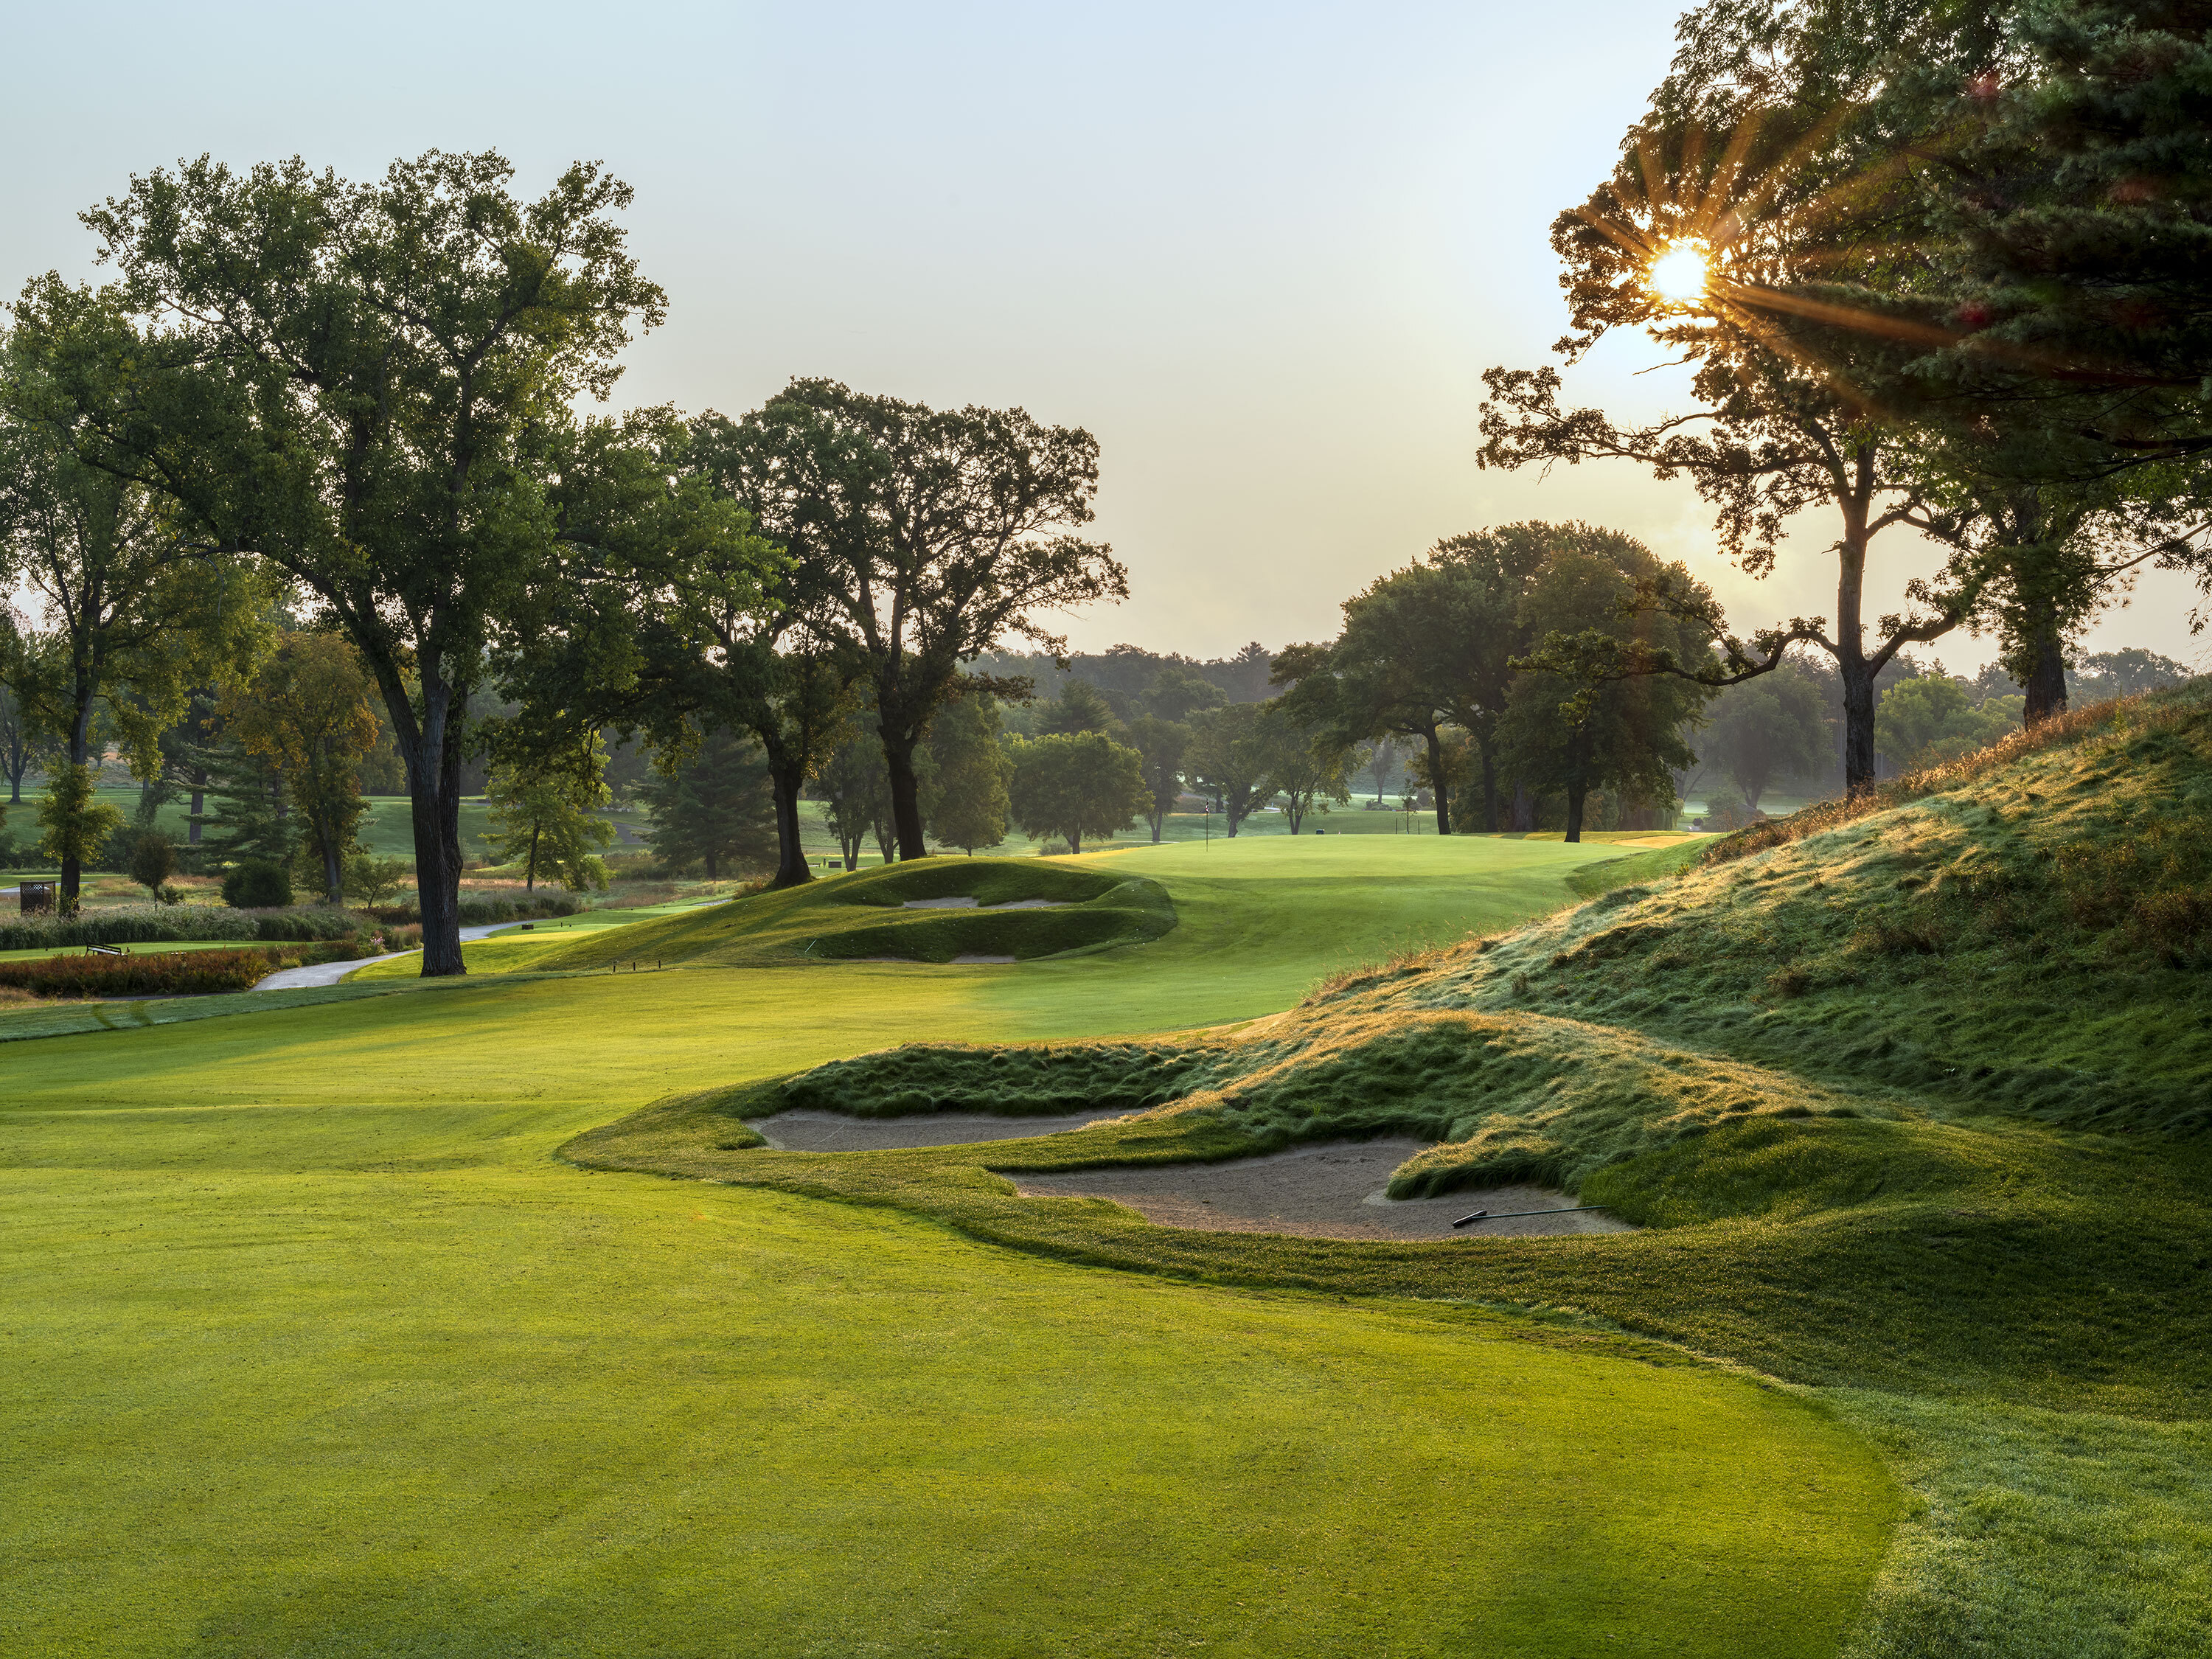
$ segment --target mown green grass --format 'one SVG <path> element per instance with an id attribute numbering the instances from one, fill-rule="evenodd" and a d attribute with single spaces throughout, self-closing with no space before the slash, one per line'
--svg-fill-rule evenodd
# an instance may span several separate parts
<path id="1" fill-rule="evenodd" d="M 672 1100 L 572 1145 L 581 1160 L 842 1196 L 945 1218 L 972 1235 L 1067 1259 L 1221 1282 L 1571 1308 L 1821 1389 L 1887 1447 L 1919 1498 L 1852 1652 L 2160 1655 L 2212 1648 L 2212 1488 L 2200 1467 L 2212 1394 L 2201 1359 L 2212 1340 L 2212 1150 L 2203 1139 L 2212 952 L 2212 703 L 2201 687 L 2077 720 L 1826 829 L 1704 854 L 1678 879 L 1627 861 L 1576 878 L 1595 902 L 1509 933 L 1337 975 L 1292 1013 L 1187 1042 L 1066 1044 L 1002 1054 L 941 1042 Z M 1156 1229 L 1105 1200 L 1020 1200 L 1000 1171 L 1252 1155 L 1297 1140 L 1389 1132 L 1443 1138 L 1393 1178 L 1407 1192 L 1487 1181 L 1557 1180 L 1650 1230 L 1632 1237 L 1436 1245 L 1351 1244 Z M 1144 1117 L 1027 1143 L 845 1157 L 748 1151 L 742 1117 L 795 1103 L 872 1113 L 1085 1098 L 1152 1109 Z"/>
<path id="2" fill-rule="evenodd" d="M 718 966 L 783 957 L 845 960 L 879 957 L 946 963 L 964 954 L 1038 957 L 1142 943 L 1164 934 L 1176 926 L 1175 907 L 1160 884 L 1098 860 L 933 858 L 756 895 L 662 921 L 618 939 L 586 939 L 544 961 L 547 969 L 602 967 L 623 956 Z M 976 902 L 966 908 L 909 908 L 908 904 L 957 897 Z M 1028 901 L 1052 908 L 1006 908 Z"/>
<path id="3" fill-rule="evenodd" d="M 1244 915 L 1223 869 L 1159 945 L 1004 970 L 866 965 L 541 976 L 269 994 L 262 1012 L 144 1005 L 146 1026 L 10 1043 L 0 1126 L 6 1505 L 0 1507 L 0 1645 L 33 1653 L 347 1655 L 1244 1653 L 1827 1654 L 1863 1597 L 1899 1500 L 1868 1449 L 1815 1403 L 1580 1324 L 1100 1273 L 978 1242 L 927 1218 L 774 1193 L 587 1173 L 550 1158 L 558 1144 L 650 1098 L 921 1037 L 1043 1036 L 1231 1019 L 1389 940 L 1404 913 L 1370 907 L 1362 933 L 1333 851 L 1289 876 L 1249 857 Z M 1574 858 L 1492 858 L 1468 843 L 1406 868 L 1432 927 L 1486 927 L 1560 896 Z M 1214 971 L 1219 951 L 1273 931 L 1280 958 Z"/>

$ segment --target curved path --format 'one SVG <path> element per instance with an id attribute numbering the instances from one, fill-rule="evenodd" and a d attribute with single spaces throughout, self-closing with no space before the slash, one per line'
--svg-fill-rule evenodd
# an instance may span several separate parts
<path id="1" fill-rule="evenodd" d="M 335 986 L 346 975 L 369 964 L 413 953 L 405 951 L 279 970 L 262 979 L 252 988 L 258 991 Z M 486 938 L 519 923 L 508 923 L 460 927 L 459 938 L 464 943 Z"/>

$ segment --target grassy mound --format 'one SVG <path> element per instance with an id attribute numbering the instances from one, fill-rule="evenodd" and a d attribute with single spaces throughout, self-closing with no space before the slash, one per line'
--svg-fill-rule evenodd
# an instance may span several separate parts
<path id="1" fill-rule="evenodd" d="M 627 959 L 727 966 L 799 957 L 823 961 L 878 957 L 946 963 L 962 956 L 1000 956 L 1024 960 L 1144 942 L 1163 936 L 1177 924 L 1174 905 L 1159 883 L 1117 870 L 1095 870 L 1046 860 L 944 858 L 902 863 L 777 892 L 767 892 L 577 941 L 534 957 L 532 966 L 551 970 L 601 968 Z M 910 902 L 971 898 L 973 908 L 908 908 Z"/>
<path id="2" fill-rule="evenodd" d="M 1679 876 L 1628 886 L 1507 934 L 1338 975 L 1293 1011 L 1250 1027 L 1161 1043 L 1063 1043 L 1017 1050 L 921 1044 L 843 1061 L 586 1137 L 579 1156 L 915 1205 L 987 1235 L 1094 1259 L 1308 1284 L 1571 1304 L 1805 1382 L 2005 1393 L 2019 1398 L 2204 1413 L 2212 1395 L 2185 1357 L 2212 1334 L 2202 1285 L 2212 1250 L 2208 1148 L 2185 1132 L 2204 1121 L 2212 993 L 2190 918 L 2203 883 L 2212 707 L 2197 690 L 2114 707 L 1917 797 L 1741 854 L 1724 842 Z M 1000 1200 L 973 1147 L 897 1154 L 708 1156 L 714 1124 L 801 1102 L 853 1112 L 1066 1110 L 1067 1103 L 1128 1104 L 1132 1120 L 991 1150 L 991 1170 L 1249 1155 L 1302 1140 L 1413 1133 L 1438 1142 L 1393 1176 L 1401 1197 L 1529 1178 L 1561 1184 L 1647 1228 L 1635 1238 L 1366 1247 L 1182 1234 L 1077 1208 Z"/>
<path id="3" fill-rule="evenodd" d="M 1861 817 L 1832 808 L 1792 839 L 1765 825 L 1747 841 L 1721 843 L 1679 879 L 1660 887 L 1631 887 L 1437 964 L 1406 996 L 1417 1006 L 1542 1010 L 1640 1030 L 1851 1088 L 1906 1088 L 1954 1109 L 2027 1114 L 2054 1123 L 2121 1130 L 2212 1127 L 2212 696 L 2201 685 L 2084 711 L 2037 747 L 2021 742 L 1919 783 L 1942 787 Z"/>

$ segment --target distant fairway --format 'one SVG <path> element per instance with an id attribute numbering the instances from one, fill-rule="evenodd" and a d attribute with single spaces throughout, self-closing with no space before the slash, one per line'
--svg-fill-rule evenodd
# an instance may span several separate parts
<path id="1" fill-rule="evenodd" d="M 520 978 L 7 1045 L 0 1127 L 8 1504 L 0 1507 L 1 1646 L 36 1653 L 466 1656 L 1217 1654 L 1829 1654 L 1862 1600 L 1897 1501 L 1872 1452 L 1803 1400 L 1578 1328 L 1495 1320 L 1464 1309 L 1211 1289 L 1060 1264 L 974 1243 L 927 1219 L 800 1197 L 574 1170 L 548 1156 L 564 1139 L 672 1091 L 767 1075 L 896 1042 L 1172 1029 L 1279 1010 L 1328 969 L 1408 943 L 1496 928 L 1569 897 L 1567 874 L 1612 849 L 1537 842 L 1328 837 L 1148 850 L 1082 861 L 1162 880 L 1182 922 L 1154 945 L 1014 967 L 836 964 Z"/>

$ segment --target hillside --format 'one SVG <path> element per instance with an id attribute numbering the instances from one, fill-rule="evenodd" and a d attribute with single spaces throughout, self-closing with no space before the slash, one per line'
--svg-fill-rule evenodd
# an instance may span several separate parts
<path id="1" fill-rule="evenodd" d="M 999 1048 L 915 1044 L 675 1103 L 578 1142 L 581 1160 L 864 1196 L 941 1213 L 973 1232 L 1059 1254 L 1243 1279 L 1571 1305 L 1800 1381 L 1909 1385 L 2202 1413 L 2212 1398 L 2189 1354 L 2212 1334 L 2196 1285 L 2211 1236 L 2201 1141 L 2212 992 L 2203 951 L 2212 710 L 2198 690 L 2094 711 L 1893 790 L 1889 799 L 1713 845 L 1680 877 L 1626 888 L 1511 932 L 1337 977 L 1294 1010 L 1251 1025 L 1167 1041 Z M 1492 1240 L 1480 1249 L 1231 1239 L 1152 1227 L 1095 1202 L 1016 1200 L 958 1147 L 861 1158 L 734 1151 L 750 1138 L 732 1122 L 799 1104 L 872 1115 L 929 1110 L 1054 1112 L 1072 1101 L 1127 1106 L 1142 1116 L 992 1150 L 993 1171 L 1245 1156 L 1302 1141 L 1408 1133 L 1437 1142 L 1392 1177 L 1400 1196 L 1537 1179 L 1607 1205 L 1645 1231 L 1598 1243 Z"/>
<path id="2" fill-rule="evenodd" d="M 827 960 L 888 959 L 947 963 L 964 957 L 1026 960 L 1157 939 L 1177 925 L 1174 905 L 1160 884 L 1117 870 L 1093 870 L 1059 860 L 939 857 L 849 874 L 786 890 L 766 892 L 563 945 L 532 957 L 532 967 L 554 971 L 603 967 L 621 960 L 724 966 L 799 957 Z"/>

